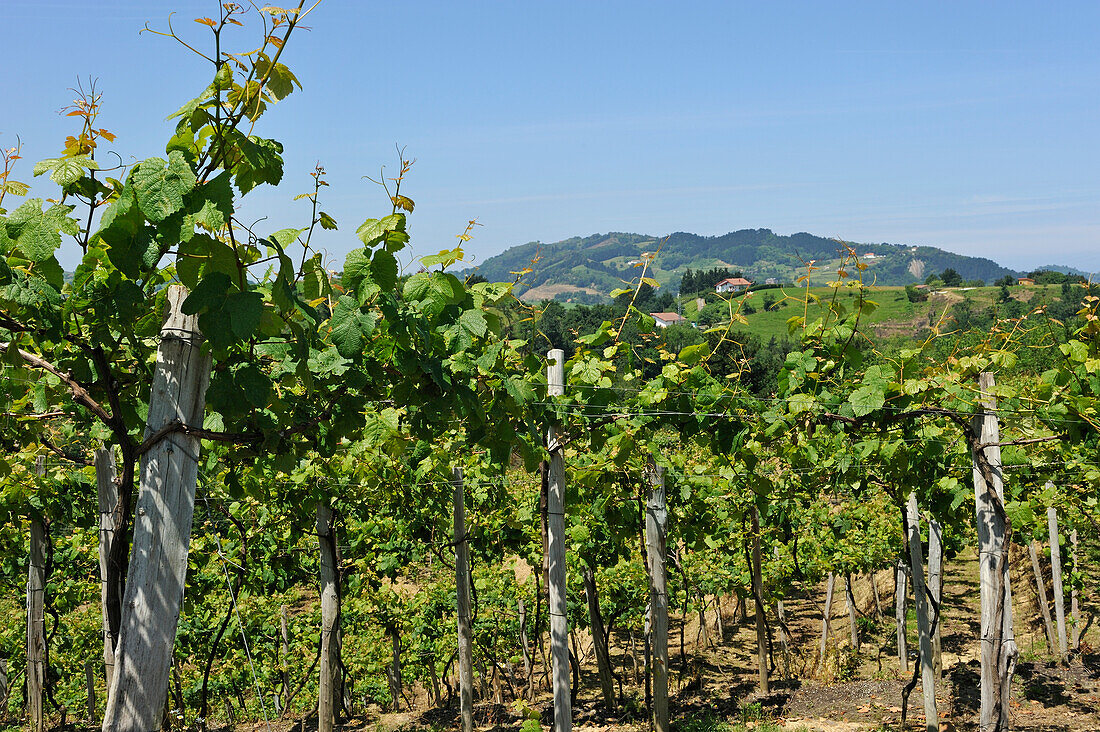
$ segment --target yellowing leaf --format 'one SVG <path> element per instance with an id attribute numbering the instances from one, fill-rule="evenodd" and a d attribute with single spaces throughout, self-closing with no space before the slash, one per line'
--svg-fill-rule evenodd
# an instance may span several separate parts
<path id="1" fill-rule="evenodd" d="M 201 24 L 206 25 L 213 28 L 216 24 L 214 20 L 208 17 L 198 18 L 194 19 L 194 22 Z"/>
<path id="2" fill-rule="evenodd" d="M 0 183 L 0 191 L 14 195 L 23 196 L 29 191 L 29 187 L 27 184 L 17 181 L 12 180 Z"/>

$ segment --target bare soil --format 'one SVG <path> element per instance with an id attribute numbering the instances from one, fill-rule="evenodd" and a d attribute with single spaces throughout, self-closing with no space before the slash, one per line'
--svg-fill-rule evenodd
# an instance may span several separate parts
<path id="1" fill-rule="evenodd" d="M 777 627 L 771 627 L 776 660 L 770 694 L 758 694 L 754 626 L 737 611 L 733 597 L 721 602 L 725 637 L 719 640 L 714 605 L 707 614 L 706 633 L 700 633 L 698 614 L 670 622 L 671 708 L 674 729 L 704 720 L 730 723 L 734 730 L 773 729 L 832 732 L 901 730 L 902 692 L 911 675 L 901 673 L 895 641 L 892 572 L 884 571 L 875 576 L 883 617 L 878 621 L 869 576 L 853 579 L 858 614 L 864 618 L 861 652 L 852 651 L 843 583 L 838 579 L 830 620 L 831 635 L 825 660 L 818 659 L 824 586 L 784 602 L 792 652 L 782 660 Z M 1021 654 L 1012 689 L 1012 729 L 1018 732 L 1071 732 L 1100 729 L 1100 654 L 1091 650 L 1100 644 L 1100 634 L 1090 621 L 1082 636 L 1082 651 L 1063 665 L 1048 653 L 1031 570 L 1024 550 L 1015 547 L 1012 573 L 1016 635 Z M 977 731 L 979 691 L 977 566 L 973 556 L 962 556 L 945 564 L 942 646 L 943 676 L 936 692 L 942 730 Z M 635 683 L 627 636 L 613 637 L 613 664 L 622 681 L 619 706 L 613 712 L 602 705 L 591 642 L 582 632 L 578 637 L 581 659 L 581 684 L 574 703 L 574 728 L 583 732 L 648 730 L 643 685 Z M 412 710 L 388 714 L 374 708 L 340 726 L 343 730 L 368 729 L 373 731 L 458 729 L 457 699 L 442 707 L 427 708 L 424 693 L 417 693 Z M 522 706 L 512 700 L 505 685 L 496 700 L 476 703 L 475 726 L 491 732 L 520 729 L 524 719 Z M 532 706 L 545 729 L 552 727 L 552 701 L 548 690 L 540 684 Z M 908 700 L 907 729 L 924 729 L 921 690 L 919 681 Z M 281 732 L 316 730 L 316 717 L 281 721 L 271 729 Z M 915 625 L 910 619 L 910 670 L 915 663 L 917 643 Z M 1096 617 L 1095 597 L 1085 596 L 1082 610 L 1086 618 Z M 681 632 L 685 654 L 680 656 Z M 240 728 L 263 729 L 263 724 Z"/>

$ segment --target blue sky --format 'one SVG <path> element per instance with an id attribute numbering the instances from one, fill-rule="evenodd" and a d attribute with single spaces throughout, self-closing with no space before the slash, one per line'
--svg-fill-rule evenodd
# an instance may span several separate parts
<path id="1" fill-rule="evenodd" d="M 330 176 L 321 204 L 342 226 L 320 240 L 338 268 L 361 220 L 389 212 L 384 194 L 361 176 L 394 171 L 398 144 L 417 160 L 405 190 L 418 206 L 409 223 L 416 255 L 451 247 L 471 217 L 482 223 L 466 250 L 476 262 L 515 244 L 610 231 L 717 234 L 762 226 L 784 234 L 803 231 L 855 241 L 934 245 L 1023 269 L 1058 262 L 1100 271 L 1100 55 L 1096 51 L 1099 3 L 542 2 L 480 3 L 442 2 L 367 3 L 323 0 L 283 55 L 305 87 L 269 111 L 256 131 L 286 144 L 285 184 L 250 194 L 242 215 L 277 230 L 307 220 L 307 204 L 289 200 L 309 187 L 308 171 L 320 160 Z M 57 154 L 73 120 L 58 116 L 78 78 L 97 77 L 106 107 L 100 122 L 119 136 L 112 148 L 129 161 L 162 153 L 171 126 L 164 118 L 206 85 L 212 70 L 169 39 L 138 32 L 146 22 L 163 29 L 172 10 L 177 31 L 196 44 L 206 44 L 206 30 L 190 19 L 217 13 L 214 2 L 5 0 L 0 34 L 6 69 L 0 80 L 0 146 L 22 141 L 26 164 L 14 177 L 30 182 L 32 161 Z M 232 51 L 254 47 L 255 24 L 228 41 Z M 34 181 L 39 195 L 54 194 L 45 178 Z"/>

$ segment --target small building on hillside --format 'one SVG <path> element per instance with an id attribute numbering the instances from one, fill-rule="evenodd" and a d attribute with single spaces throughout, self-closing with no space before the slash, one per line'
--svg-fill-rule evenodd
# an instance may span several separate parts
<path id="1" fill-rule="evenodd" d="M 752 282 L 742 277 L 728 278 L 722 280 L 715 285 L 715 293 L 739 292 L 748 289 L 752 284 Z"/>
<path id="2" fill-rule="evenodd" d="M 1022 277 L 1017 279 L 1017 284 L 1020 285 L 1031 286 L 1035 285 L 1035 280 L 1032 278 L 1026 277 Z"/>
<path id="3" fill-rule="evenodd" d="M 868 252 L 863 255 L 864 259 L 875 259 L 879 257 L 880 256 L 872 252 Z"/>
<path id="4" fill-rule="evenodd" d="M 773 278 L 768 278 L 765 280 L 765 284 L 768 285 L 778 285 L 779 283 L 777 278 L 771 277 Z"/>
<path id="5" fill-rule="evenodd" d="M 667 312 L 655 312 L 650 314 L 655 320 L 656 327 L 668 327 L 669 325 L 686 322 L 686 319 L 677 313 Z"/>

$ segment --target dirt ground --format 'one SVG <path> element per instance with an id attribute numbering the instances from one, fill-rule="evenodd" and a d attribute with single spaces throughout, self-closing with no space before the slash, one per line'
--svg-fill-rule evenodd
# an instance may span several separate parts
<path id="1" fill-rule="evenodd" d="M 682 625 L 676 617 L 670 624 L 670 703 L 674 729 L 709 732 L 725 722 L 731 730 L 839 732 L 900 729 L 903 689 L 911 675 L 900 672 L 893 621 L 893 580 L 891 572 L 880 572 L 876 577 L 883 619 L 878 621 L 869 577 L 854 578 L 854 594 L 863 629 L 860 653 L 853 653 L 842 580 L 837 581 L 830 621 L 831 635 L 824 665 L 818 659 L 824 584 L 810 596 L 795 597 L 785 603 L 790 653 L 782 659 L 777 627 L 772 629 L 777 662 L 769 695 L 757 693 L 755 629 L 728 597 L 721 604 L 725 637 L 719 643 L 714 605 L 707 614 L 705 636 L 695 614 Z M 1033 577 L 1025 552 L 1013 553 L 1013 601 L 1017 642 L 1021 653 L 1012 689 L 1012 729 L 1021 732 L 1071 732 L 1100 729 L 1100 654 L 1090 650 L 1100 644 L 1100 634 L 1090 621 L 1082 636 L 1082 652 L 1063 665 L 1048 653 Z M 976 731 L 979 703 L 978 616 L 977 564 L 972 555 L 945 564 L 942 646 L 943 671 L 936 698 L 942 730 Z M 610 713 L 601 702 L 592 646 L 581 634 L 581 686 L 574 703 L 574 728 L 586 732 L 648 730 L 641 685 L 635 685 L 627 637 L 613 637 L 613 664 L 623 679 L 619 709 Z M 415 710 L 384 714 L 375 708 L 343 725 L 344 729 L 369 729 L 373 732 L 458 728 L 457 699 L 448 707 L 427 709 L 422 694 Z M 500 703 L 477 702 L 474 722 L 480 730 L 519 729 L 524 721 L 523 709 L 502 689 Z M 541 688 L 527 716 L 540 716 L 543 730 L 553 726 L 550 692 Z M 908 700 L 907 729 L 925 729 L 919 682 Z M 282 721 L 276 729 L 282 732 L 316 729 L 315 718 Z M 916 629 L 910 612 L 910 669 L 916 656 Z M 1094 598 L 1085 596 L 1082 609 L 1086 618 L 1095 617 Z M 680 631 L 684 634 L 685 657 L 680 655 Z"/>

